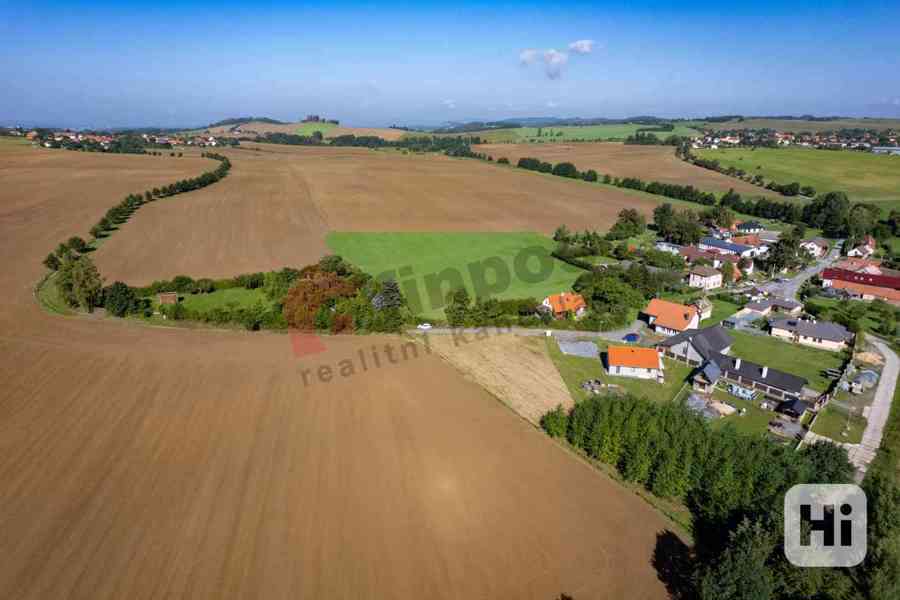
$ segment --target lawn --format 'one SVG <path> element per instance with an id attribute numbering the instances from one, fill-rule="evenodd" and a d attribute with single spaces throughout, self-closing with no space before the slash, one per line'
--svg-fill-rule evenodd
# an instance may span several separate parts
<path id="1" fill-rule="evenodd" d="M 807 386 L 822 393 L 826 390 L 831 380 L 822 371 L 831 368 L 840 369 L 844 361 L 844 353 L 826 351 L 795 344 L 766 335 L 758 335 L 735 331 L 728 331 L 734 342 L 730 354 L 758 364 L 764 365 L 806 378 L 809 382 Z"/>
<path id="2" fill-rule="evenodd" d="M 249 307 L 259 302 L 268 307 L 271 303 L 260 288 L 254 289 L 248 289 L 241 287 L 236 287 L 205 294 L 184 294 L 182 302 L 185 308 L 196 311 L 205 312 L 216 308 Z"/>
<path id="3" fill-rule="evenodd" d="M 819 193 L 831 191 L 846 191 L 853 201 L 885 202 L 886 206 L 895 208 L 900 207 L 900 157 L 849 151 L 818 150 L 799 148 L 760 148 L 756 149 L 735 149 L 701 150 L 697 153 L 704 158 L 718 160 L 724 167 L 733 166 L 742 169 L 751 174 L 761 174 L 765 179 L 784 184 L 796 181 L 803 185 L 812 185 Z"/>
<path id="4" fill-rule="evenodd" d="M 324 135 L 328 133 L 332 129 L 337 128 L 336 124 L 323 122 L 309 122 L 307 123 L 300 123 L 296 129 L 295 133 L 298 135 L 307 136 L 312 135 L 315 131 L 319 131 Z"/>
<path id="5" fill-rule="evenodd" d="M 738 398 L 720 389 L 716 389 L 713 393 L 713 398 L 720 402 L 728 404 L 739 410 L 746 409 L 747 411 L 743 416 L 738 413 L 712 421 L 711 424 L 715 429 L 730 424 L 743 433 L 763 435 L 767 433 L 769 421 L 776 417 L 775 413 L 761 409 L 753 402 Z"/>
<path id="6" fill-rule="evenodd" d="M 672 360 L 664 359 L 665 373 L 665 383 L 661 384 L 651 381 L 622 377 L 612 377 L 607 374 L 601 360 L 568 355 L 562 353 L 555 339 L 547 338 L 548 352 L 575 401 L 587 398 L 590 394 L 580 387 L 582 382 L 589 379 L 599 379 L 607 383 L 619 385 L 625 392 L 654 401 L 665 402 L 673 400 L 684 385 L 692 370 L 688 365 Z M 607 344 L 603 340 L 595 340 L 601 351 L 601 359 Z"/>
<path id="7" fill-rule="evenodd" d="M 550 294 L 570 290 L 573 282 L 583 271 L 549 257 L 556 244 L 548 237 L 532 232 L 510 233 L 460 233 L 454 232 L 394 233 L 331 232 L 325 240 L 332 251 L 378 278 L 394 277 L 400 283 L 413 311 L 423 317 L 444 318 L 444 299 L 449 291 L 464 285 L 472 297 L 521 298 L 531 297 L 540 300 Z"/>
<path id="8" fill-rule="evenodd" d="M 838 442 L 857 444 L 861 442 L 863 433 L 867 424 L 867 420 L 859 414 L 854 414 L 849 421 L 849 430 L 847 429 L 848 421 L 848 413 L 842 409 L 830 404 L 820 412 L 813 425 L 812 432 L 830 438 Z M 842 435 L 846 430 L 849 435 Z"/>
<path id="9" fill-rule="evenodd" d="M 567 126 L 529 127 L 498 129 L 471 133 L 490 143 L 508 142 L 513 143 L 548 143 L 574 141 L 597 141 L 622 140 L 642 129 L 649 128 L 653 126 L 629 123 L 627 124 L 610 124 L 579 126 Z M 688 136 L 700 136 L 699 130 L 676 124 L 673 131 L 658 131 L 653 133 L 663 139 L 671 135 Z"/>
<path id="10" fill-rule="evenodd" d="M 701 321 L 700 326 L 702 328 L 716 325 L 726 318 L 738 311 L 741 307 L 738 305 L 728 301 L 717 299 L 712 299 L 713 307 L 712 313 L 710 317 Z"/>

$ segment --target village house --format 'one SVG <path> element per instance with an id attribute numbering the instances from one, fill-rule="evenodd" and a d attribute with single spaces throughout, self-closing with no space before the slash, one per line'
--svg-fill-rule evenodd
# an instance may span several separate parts
<path id="1" fill-rule="evenodd" d="M 829 268 L 824 270 L 821 276 L 824 287 L 833 287 L 838 281 L 862 284 L 868 286 L 886 288 L 894 290 L 900 289 L 900 272 L 889 269 L 884 269 L 879 267 L 876 274 L 867 269 L 863 270 L 855 271 L 837 268 Z"/>
<path id="2" fill-rule="evenodd" d="M 770 322 L 770 335 L 804 345 L 831 351 L 845 350 L 853 339 L 853 334 L 840 324 L 829 322 L 822 322 L 793 319 L 778 319 Z"/>
<path id="3" fill-rule="evenodd" d="M 687 246 L 680 249 L 679 254 L 685 261 L 688 265 L 693 265 L 698 262 L 708 262 L 716 269 L 723 269 L 726 264 L 731 265 L 734 281 L 738 281 L 743 275 L 740 265 L 742 259 L 738 256 L 733 254 L 724 254 L 707 250 L 702 250 L 695 246 Z M 752 260 L 747 259 L 744 263 L 746 267 L 746 272 L 748 275 L 753 273 L 754 267 Z"/>
<path id="4" fill-rule="evenodd" d="M 773 312 L 791 315 L 798 315 L 802 310 L 803 306 L 800 302 L 788 299 L 776 297 L 771 297 L 748 303 L 743 309 L 758 313 L 762 316 L 767 316 Z"/>
<path id="5" fill-rule="evenodd" d="M 805 240 L 800 243 L 800 248 L 807 251 L 812 257 L 817 259 L 822 257 L 829 251 L 829 244 L 824 238 L 814 238 L 813 239 Z"/>
<path id="6" fill-rule="evenodd" d="M 697 310 L 701 321 L 710 317 L 711 317 L 713 309 L 713 304 L 707 297 L 703 297 L 691 303 L 691 306 L 694 306 Z"/>
<path id="7" fill-rule="evenodd" d="M 699 314 L 697 308 L 659 299 L 652 299 L 643 312 L 647 317 L 649 326 L 656 332 L 662 335 L 671 336 L 692 329 L 696 329 L 699 325 Z"/>
<path id="8" fill-rule="evenodd" d="M 758 255 L 757 250 L 751 246 L 737 244 L 727 241 L 721 240 L 711 237 L 702 238 L 698 246 L 702 250 L 708 250 L 724 254 L 732 254 L 744 258 L 752 258 Z"/>
<path id="9" fill-rule="evenodd" d="M 661 251 L 669 253 L 677 256 L 680 252 L 683 247 L 679 245 L 664 241 L 660 240 L 654 244 L 655 249 Z"/>
<path id="10" fill-rule="evenodd" d="M 689 273 L 688 282 L 689 286 L 702 289 L 707 291 L 715 289 L 721 288 L 723 284 L 723 277 L 721 272 L 711 267 L 701 265 L 692 267 Z"/>
<path id="11" fill-rule="evenodd" d="M 610 375 L 642 379 L 655 380 L 661 383 L 664 381 L 664 365 L 659 352 L 654 348 L 644 348 L 632 346 L 610 346 L 607 351 L 607 370 Z"/>
<path id="12" fill-rule="evenodd" d="M 883 300 L 897 306 L 900 306 L 900 290 L 857 283 L 836 280 L 831 282 L 830 287 L 841 291 L 848 296 L 852 298 L 869 301 L 878 299 Z"/>
<path id="13" fill-rule="evenodd" d="M 732 343 L 730 337 L 722 327 L 714 326 L 705 329 L 685 332 L 660 343 L 657 347 L 664 355 L 700 367 L 692 379 L 693 388 L 700 393 L 709 394 L 721 380 L 759 392 L 768 397 L 781 401 L 790 401 L 799 400 L 804 387 L 808 382 L 805 378 L 728 355 Z"/>
<path id="14" fill-rule="evenodd" d="M 756 257 L 767 253 L 769 249 L 769 244 L 763 240 L 756 234 L 746 234 L 748 235 L 735 236 L 731 238 L 731 243 L 749 246 L 756 250 Z"/>
<path id="15" fill-rule="evenodd" d="M 877 243 L 871 235 L 867 235 L 860 243 L 847 252 L 847 257 L 869 258 L 875 251 L 877 247 Z"/>
<path id="16" fill-rule="evenodd" d="M 736 228 L 739 233 L 744 234 L 757 234 L 763 231 L 763 226 L 759 222 L 755 221 L 746 221 L 738 224 Z"/>
<path id="17" fill-rule="evenodd" d="M 543 309 L 549 311 L 556 319 L 565 318 L 571 315 L 575 318 L 580 318 L 585 314 L 587 307 L 585 300 L 580 294 L 568 292 L 560 292 L 562 293 L 549 296 L 542 301 Z"/>

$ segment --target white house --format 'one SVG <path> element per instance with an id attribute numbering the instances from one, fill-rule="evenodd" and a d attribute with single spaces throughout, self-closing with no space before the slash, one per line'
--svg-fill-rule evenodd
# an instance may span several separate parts
<path id="1" fill-rule="evenodd" d="M 711 267 L 702 265 L 695 266 L 690 270 L 688 283 L 692 287 L 698 288 L 706 290 L 711 290 L 721 288 L 723 284 L 723 277 L 721 272 Z"/>
<path id="2" fill-rule="evenodd" d="M 795 319 L 781 319 L 770 322 L 770 335 L 804 345 L 826 350 L 835 351 L 844 350 L 853 339 L 853 334 L 844 327 L 836 323 L 810 321 Z"/>
<path id="3" fill-rule="evenodd" d="M 696 329 L 699 325 L 699 313 L 696 307 L 684 305 L 660 299 L 653 298 L 643 312 L 647 316 L 650 327 L 657 333 L 667 336 L 672 336 L 690 329 Z"/>
<path id="4" fill-rule="evenodd" d="M 610 375 L 652 380 L 662 382 L 664 378 L 664 367 L 660 353 L 654 348 L 645 348 L 630 346 L 610 346 L 607 350 L 607 370 Z"/>
<path id="5" fill-rule="evenodd" d="M 829 247 L 827 242 L 822 238 L 812 238 L 814 239 L 805 240 L 800 243 L 800 248 L 805 250 L 814 258 L 820 258 L 826 254 Z"/>

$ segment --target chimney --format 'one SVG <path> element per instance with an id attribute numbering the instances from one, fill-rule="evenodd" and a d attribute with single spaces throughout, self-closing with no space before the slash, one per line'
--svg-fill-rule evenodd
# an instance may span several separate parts
<path id="1" fill-rule="evenodd" d="M 740 369 L 741 365 L 741 358 L 736 358 L 735 361 L 735 369 L 738 370 Z"/>
<path id="2" fill-rule="evenodd" d="M 768 368 L 767 366 L 763 366 L 762 371 L 762 378 L 767 378 Z"/>

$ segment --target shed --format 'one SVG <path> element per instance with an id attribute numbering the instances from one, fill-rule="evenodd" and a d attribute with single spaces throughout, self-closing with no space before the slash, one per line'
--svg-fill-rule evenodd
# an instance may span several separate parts
<path id="1" fill-rule="evenodd" d="M 158 303 L 160 305 L 173 305 L 178 303 L 179 298 L 177 292 L 162 292 L 157 295 Z"/>

